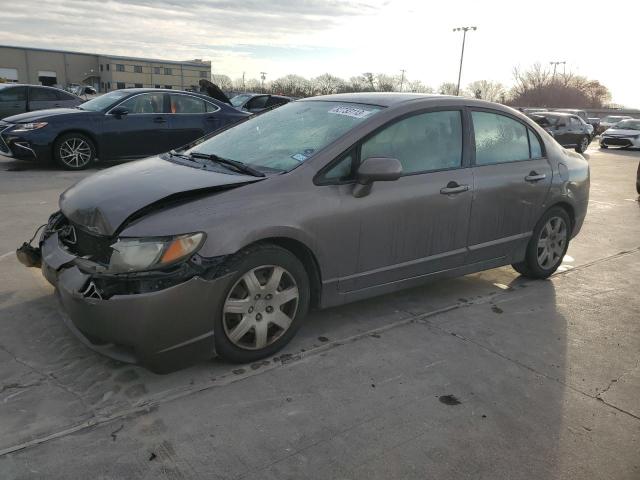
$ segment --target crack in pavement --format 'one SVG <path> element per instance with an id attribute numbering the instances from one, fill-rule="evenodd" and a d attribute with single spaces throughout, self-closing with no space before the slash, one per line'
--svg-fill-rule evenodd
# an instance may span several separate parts
<path id="1" fill-rule="evenodd" d="M 47 381 L 76 398 L 83 406 L 91 416 L 95 416 L 95 412 L 93 409 L 79 393 L 75 392 L 68 387 L 61 383 L 52 375 L 46 372 L 42 371 L 36 367 L 21 359 L 14 354 L 8 349 L 4 345 L 0 344 L 0 349 L 9 355 L 15 362 L 24 366 L 33 372 L 39 374 L 42 379 Z"/>
<path id="2" fill-rule="evenodd" d="M 275 369 L 295 365 L 327 351 L 374 335 L 409 324 L 418 322 L 426 324 L 464 341 L 472 343 L 485 350 L 536 374 L 544 378 L 555 382 L 577 393 L 596 400 L 635 419 L 640 420 L 638 416 L 610 404 L 597 396 L 593 396 L 529 366 L 491 349 L 475 341 L 449 331 L 430 322 L 429 318 L 455 310 L 485 304 L 508 295 L 518 294 L 525 286 L 537 284 L 537 279 L 521 282 L 518 287 L 506 289 L 497 287 L 498 291 L 488 293 L 477 300 L 450 305 L 433 311 L 417 314 L 402 310 L 408 317 L 386 325 L 345 338 L 326 343 L 318 347 L 293 355 L 282 354 L 271 359 L 272 364 L 255 370 L 249 368 L 246 375 L 236 375 L 231 371 L 208 382 L 195 386 L 187 386 L 165 391 L 143 401 L 134 407 L 101 415 L 89 408 L 92 417 L 78 424 L 32 440 L 0 450 L 0 457 L 66 436 L 76 432 L 132 416 L 151 412 L 163 404 L 205 391 L 213 388 L 225 386 Z M 552 277 L 559 277 L 575 273 L 597 264 L 639 252 L 640 246 L 581 265 L 569 270 L 555 273 Z M 62 389 L 75 396 L 86 406 L 84 399 L 78 394 L 69 390 L 50 376 L 14 356 L 0 344 L 0 348 L 4 350 L 18 362 L 47 378 Z"/>

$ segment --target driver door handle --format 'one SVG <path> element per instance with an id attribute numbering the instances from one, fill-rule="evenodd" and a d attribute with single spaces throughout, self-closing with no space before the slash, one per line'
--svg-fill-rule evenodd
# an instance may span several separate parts
<path id="1" fill-rule="evenodd" d="M 452 181 L 447 184 L 447 186 L 440 189 L 440 193 L 444 195 L 456 194 L 465 192 L 469 190 L 469 185 L 460 185 L 456 182 Z"/>
<path id="2" fill-rule="evenodd" d="M 546 174 L 537 174 L 537 172 L 533 171 L 529 173 L 529 175 L 525 177 L 525 181 L 533 183 L 536 182 L 543 180 L 546 178 Z"/>
<path id="3" fill-rule="evenodd" d="M 156 117 L 154 120 L 155 123 L 166 123 L 166 119 L 162 117 Z"/>

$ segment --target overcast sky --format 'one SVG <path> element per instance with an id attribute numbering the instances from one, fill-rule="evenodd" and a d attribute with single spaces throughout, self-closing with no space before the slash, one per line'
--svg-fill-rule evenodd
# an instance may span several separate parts
<path id="1" fill-rule="evenodd" d="M 640 107 L 639 42 L 640 0 L 619 0 L 615 2 L 521 1 L 465 0 L 432 2 L 415 0 L 211 0 L 105 0 L 0 0 L 0 44 L 27 46 L 182 60 L 200 58 L 212 61 L 212 71 L 236 78 L 246 72 L 247 78 L 257 78 L 262 70 L 270 80 L 291 72 L 310 77 L 327 72 L 346 78 L 366 72 L 397 74 L 404 68 L 411 80 L 419 79 L 436 89 L 442 81 L 457 81 L 461 34 L 452 32 L 452 27 L 474 25 L 479 29 L 468 35 L 462 84 L 481 79 L 495 80 L 511 84 L 513 66 L 527 67 L 535 62 L 566 61 L 566 69 L 601 81 L 611 90 L 614 102 Z"/>

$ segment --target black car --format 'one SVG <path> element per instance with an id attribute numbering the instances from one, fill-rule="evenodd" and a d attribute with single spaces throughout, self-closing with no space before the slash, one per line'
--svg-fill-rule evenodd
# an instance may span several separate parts
<path id="1" fill-rule="evenodd" d="M 22 113 L 52 108 L 71 108 L 81 104 L 85 101 L 78 96 L 73 94 L 56 88 L 43 86 L 16 84 L 0 84 L 0 119 Z"/>
<path id="2" fill-rule="evenodd" d="M 564 147 L 573 147 L 579 153 L 583 153 L 588 147 L 592 138 L 592 129 L 583 119 L 576 115 L 567 113 L 555 112 L 542 112 L 529 115 L 533 120 L 546 130 Z"/>
<path id="3" fill-rule="evenodd" d="M 12 116 L 0 121 L 0 154 L 17 158 L 32 159 L 42 162 L 54 160 L 65 169 L 76 170 L 87 168 L 95 159 L 134 159 L 162 153 L 181 146 L 218 129 L 246 118 L 247 114 L 203 94 L 159 89 L 122 89 L 92 99 L 75 108 L 60 108 Z"/>
<path id="4" fill-rule="evenodd" d="M 267 109 L 279 106 L 288 103 L 294 99 L 290 97 L 266 94 L 248 93 L 244 93 L 232 97 L 230 101 L 233 106 L 240 110 L 252 113 L 257 113 Z"/>

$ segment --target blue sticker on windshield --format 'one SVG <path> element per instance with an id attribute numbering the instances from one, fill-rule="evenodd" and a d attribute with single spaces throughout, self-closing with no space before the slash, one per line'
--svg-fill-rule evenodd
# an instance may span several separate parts
<path id="1" fill-rule="evenodd" d="M 290 157 L 299 162 L 304 162 L 308 157 L 305 155 L 301 153 L 298 153 L 293 155 Z"/>

